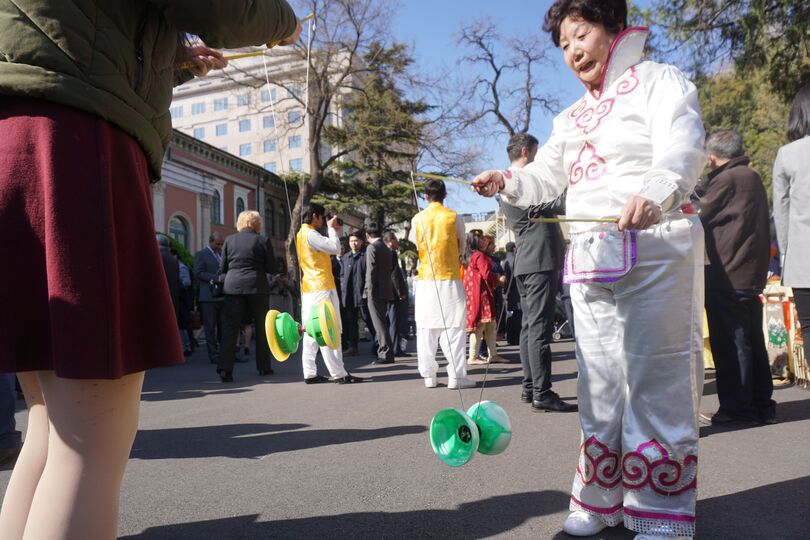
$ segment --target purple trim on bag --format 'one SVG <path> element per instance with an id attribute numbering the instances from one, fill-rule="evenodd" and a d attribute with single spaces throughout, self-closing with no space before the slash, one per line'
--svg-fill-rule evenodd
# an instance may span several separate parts
<path id="1" fill-rule="evenodd" d="M 610 283 L 615 282 L 622 278 L 635 266 L 637 259 L 636 231 L 630 230 L 628 236 L 624 236 L 624 246 L 623 250 L 625 255 L 623 268 L 612 270 L 602 270 L 590 272 L 581 272 L 591 276 L 574 277 L 577 273 L 573 268 L 573 261 L 571 258 L 571 247 L 566 251 L 563 281 L 567 284 L 578 283 Z M 629 266 L 626 255 L 627 251 L 626 246 L 629 237 L 631 243 Z M 607 276 L 601 277 L 605 274 L 620 274 L 616 276 Z M 573 270 L 569 274 L 569 266 Z M 600 277 L 593 276 L 595 274 L 600 275 Z"/>

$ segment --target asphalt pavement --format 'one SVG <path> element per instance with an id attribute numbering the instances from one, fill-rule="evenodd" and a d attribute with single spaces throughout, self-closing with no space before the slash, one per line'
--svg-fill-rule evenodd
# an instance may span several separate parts
<path id="1" fill-rule="evenodd" d="M 568 539 L 560 529 L 568 511 L 568 496 L 576 463 L 579 435 L 577 413 L 537 413 L 519 401 L 521 370 L 515 346 L 500 350 L 511 363 L 490 365 L 485 389 L 448 390 L 443 369 L 438 389 L 426 389 L 417 371 L 415 355 L 387 366 L 371 365 L 370 344 L 361 342 L 361 356 L 345 359 L 348 370 L 369 380 L 355 385 L 304 385 L 298 355 L 274 367 L 274 376 L 259 377 L 253 363 L 236 364 L 233 383 L 222 384 L 201 348 L 184 365 L 148 372 L 142 397 L 140 427 L 123 484 L 119 535 L 127 540 L 188 539 L 466 539 L 471 538 Z M 790 386 L 776 391 L 778 424 L 762 426 L 703 427 L 701 431 L 697 539 L 810 539 L 810 424 L 810 391 Z M 450 468 L 434 457 L 427 435 L 432 416 L 444 407 L 468 407 L 482 397 L 504 406 L 513 424 L 513 440 L 506 452 L 497 456 L 477 455 L 463 467 Z M 564 400 L 575 400 L 577 375 L 572 342 L 554 344 L 553 383 Z M 707 370 L 702 411 L 713 412 L 717 406 L 713 372 Z M 619 526 L 594 537 L 609 540 L 633 539 L 633 534 Z M 4 492 L 11 471 L 0 467 L 0 493 Z M 481 382 L 486 367 L 471 368 L 471 376 Z M 26 412 L 18 412 L 19 429 L 24 429 Z"/>

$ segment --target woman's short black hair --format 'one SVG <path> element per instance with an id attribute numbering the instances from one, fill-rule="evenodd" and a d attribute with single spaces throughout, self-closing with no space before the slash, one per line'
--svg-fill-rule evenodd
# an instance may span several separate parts
<path id="1" fill-rule="evenodd" d="M 799 90 L 793 100 L 789 116 L 787 136 L 790 142 L 798 140 L 806 136 L 810 135 L 810 84 L 807 84 Z"/>
<path id="2" fill-rule="evenodd" d="M 627 27 L 627 16 L 628 10 L 626 0 L 557 0 L 549 9 L 546 14 L 543 26 L 543 30 L 550 33 L 553 42 L 558 48 L 560 44 L 560 27 L 563 20 L 569 16 L 579 17 L 591 23 L 602 24 L 609 33 L 618 34 Z"/>

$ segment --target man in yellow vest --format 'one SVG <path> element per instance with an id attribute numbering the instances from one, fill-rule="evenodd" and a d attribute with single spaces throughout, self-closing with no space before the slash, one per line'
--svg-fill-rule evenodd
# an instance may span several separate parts
<path id="1" fill-rule="evenodd" d="M 415 301 L 415 316 L 417 328 L 417 350 L 419 370 L 427 388 L 436 388 L 438 365 L 436 358 L 437 343 L 440 347 L 448 361 L 448 387 L 452 389 L 474 387 L 477 383 L 467 378 L 465 350 L 466 298 L 461 278 L 459 254 L 463 248 L 464 226 L 453 211 L 442 205 L 447 193 L 442 180 L 430 180 L 425 183 L 425 195 L 430 205 L 412 219 L 409 239 L 417 245 L 420 262 L 418 277 L 414 287 Z"/>
<path id="2" fill-rule="evenodd" d="M 303 214 L 301 228 L 296 236 L 296 249 L 302 275 L 302 321 L 308 321 L 312 308 L 325 298 L 331 300 L 340 325 L 340 305 L 332 270 L 330 255 L 338 255 L 340 248 L 340 240 L 338 234 L 339 219 L 336 215 L 326 222 L 324 207 L 312 202 Z M 333 380 L 340 384 L 363 382 L 362 378 L 353 376 L 345 370 L 342 357 L 342 350 L 322 346 L 320 350 L 327 368 Z M 302 360 L 305 383 L 310 384 L 328 382 L 328 378 L 318 375 L 316 363 L 318 348 L 317 342 L 305 333 L 303 337 Z M 318 231 L 328 225 L 328 238 Z"/>

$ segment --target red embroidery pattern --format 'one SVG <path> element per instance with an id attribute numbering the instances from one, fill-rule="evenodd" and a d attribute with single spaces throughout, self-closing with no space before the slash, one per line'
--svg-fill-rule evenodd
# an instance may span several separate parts
<path id="1" fill-rule="evenodd" d="M 587 102 L 584 97 L 579 103 L 569 114 L 569 118 L 577 118 L 584 110 L 586 108 Z"/>
<path id="2" fill-rule="evenodd" d="M 639 84 L 639 80 L 637 76 L 635 67 L 631 67 L 628 74 L 621 78 L 616 85 L 616 95 L 627 95 L 637 88 Z"/>
<path id="3" fill-rule="evenodd" d="M 603 488 L 611 489 L 617 486 L 621 479 L 621 471 L 619 464 L 618 453 L 612 451 L 604 444 L 599 441 L 595 436 L 591 436 L 580 447 L 580 457 L 576 471 L 584 485 L 588 485 L 594 482 Z"/>
<path id="4" fill-rule="evenodd" d="M 577 159 L 572 165 L 569 176 L 569 184 L 574 185 L 584 178 L 589 181 L 599 180 L 605 172 L 607 166 L 607 162 L 604 158 L 597 154 L 596 149 L 590 142 L 585 141 L 580 151 Z"/>
<path id="5" fill-rule="evenodd" d="M 579 115 L 576 119 L 576 124 L 582 131 L 586 135 L 598 127 L 602 119 L 610 113 L 613 107 L 614 99 L 611 98 L 604 101 L 600 102 L 594 107 L 588 108 Z"/>
<path id="6" fill-rule="evenodd" d="M 622 462 L 622 468 L 623 484 L 626 489 L 641 489 L 647 486 L 660 495 L 673 496 L 696 488 L 697 472 L 697 455 L 687 455 L 682 463 L 669 458 L 669 453 L 657 440 L 653 439 L 639 446 L 636 451 L 625 453 Z"/>

